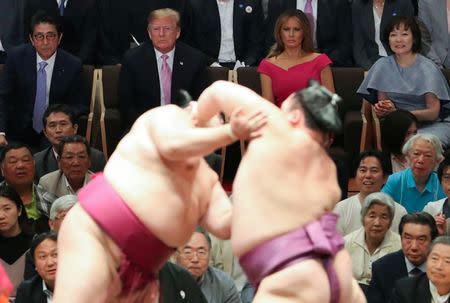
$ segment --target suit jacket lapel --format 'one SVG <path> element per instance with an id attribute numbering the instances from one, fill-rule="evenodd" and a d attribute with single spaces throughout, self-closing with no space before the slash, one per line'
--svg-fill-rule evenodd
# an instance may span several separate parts
<path id="1" fill-rule="evenodd" d="M 160 84 L 158 66 L 156 59 L 156 56 L 155 51 L 153 45 L 150 40 L 150 42 L 146 43 L 145 46 L 148 49 L 145 53 L 147 58 L 143 59 L 149 63 L 147 65 L 144 61 L 142 65 L 143 67 L 148 66 L 150 67 L 146 74 L 149 78 L 149 85 L 156 85 L 157 88 L 154 90 L 158 93 L 156 93 L 156 98 L 155 102 L 157 102 L 158 107 L 161 103 L 161 99 Z"/>
<path id="2" fill-rule="evenodd" d="M 174 57 L 172 72 L 171 93 L 171 99 L 174 100 L 178 90 L 181 88 L 181 82 L 183 78 L 183 74 L 185 73 L 185 61 L 182 53 L 179 46 L 176 46 L 175 50 Z"/>
<path id="3" fill-rule="evenodd" d="M 49 104 L 52 104 L 52 100 L 54 100 L 54 96 L 57 95 L 56 92 L 61 86 L 62 80 L 64 76 L 64 65 L 62 61 L 61 55 L 59 50 L 57 50 L 56 55 L 55 61 L 53 69 L 50 87 L 49 98 Z"/>

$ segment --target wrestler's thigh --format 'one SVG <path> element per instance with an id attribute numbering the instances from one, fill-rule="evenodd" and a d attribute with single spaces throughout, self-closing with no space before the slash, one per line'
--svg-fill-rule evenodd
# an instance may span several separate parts
<path id="1" fill-rule="evenodd" d="M 75 205 L 65 218 L 58 236 L 58 262 L 55 291 L 53 303 L 78 303 L 82 302 L 97 303 L 101 303 L 105 302 L 108 290 L 113 278 L 113 261 L 104 245 L 92 229 L 93 221 L 79 205 Z"/>
<path id="2" fill-rule="evenodd" d="M 260 284 L 258 291 L 255 295 L 253 303 L 271 303 L 275 302 L 280 303 L 324 303 L 329 302 L 330 294 L 329 284 L 327 275 L 320 261 L 312 259 L 295 264 L 264 278 Z"/>
<path id="3" fill-rule="evenodd" d="M 348 253 L 345 249 L 341 249 L 336 255 L 334 259 L 334 267 L 338 276 L 340 285 L 341 292 L 340 301 L 338 302 L 345 303 L 349 302 L 356 303 L 365 303 L 366 299 L 361 289 L 355 279 L 353 278 L 352 265 L 350 257 Z"/>

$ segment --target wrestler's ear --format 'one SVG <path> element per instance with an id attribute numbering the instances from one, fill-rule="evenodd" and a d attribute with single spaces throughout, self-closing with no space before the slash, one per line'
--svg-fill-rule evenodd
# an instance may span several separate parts
<path id="1" fill-rule="evenodd" d="M 289 111 L 287 115 L 288 120 L 293 127 L 301 127 L 305 125 L 305 118 L 303 112 L 299 109 L 293 109 Z"/>

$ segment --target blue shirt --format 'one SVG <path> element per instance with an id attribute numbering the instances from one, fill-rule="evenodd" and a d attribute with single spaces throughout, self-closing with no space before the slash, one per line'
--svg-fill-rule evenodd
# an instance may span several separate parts
<path id="1" fill-rule="evenodd" d="M 446 197 L 442 189 L 441 185 L 435 172 L 432 172 L 425 188 L 421 194 L 418 190 L 410 168 L 406 169 L 406 170 L 390 175 L 386 183 L 381 191 L 391 196 L 395 201 L 404 206 L 408 213 L 411 213 L 415 211 L 422 211 L 426 204 L 431 201 L 436 201 Z"/>

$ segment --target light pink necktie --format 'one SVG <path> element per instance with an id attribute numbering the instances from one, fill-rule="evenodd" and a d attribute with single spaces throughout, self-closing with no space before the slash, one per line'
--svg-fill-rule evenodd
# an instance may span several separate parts
<path id="1" fill-rule="evenodd" d="M 161 57 L 163 60 L 161 68 L 161 81 L 163 89 L 164 94 L 164 98 L 165 104 L 170 104 L 171 102 L 171 70 L 169 64 L 167 63 L 168 55 L 164 53 Z"/>
<path id="2" fill-rule="evenodd" d="M 314 18 L 312 4 L 312 0 L 307 0 L 305 6 L 303 13 L 304 11 L 304 13 L 307 17 L 309 21 L 311 30 L 311 36 L 313 41 L 314 39 Z"/>

